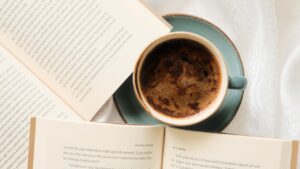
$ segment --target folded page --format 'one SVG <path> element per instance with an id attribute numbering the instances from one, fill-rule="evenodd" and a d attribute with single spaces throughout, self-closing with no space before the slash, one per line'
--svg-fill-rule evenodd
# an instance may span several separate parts
<path id="1" fill-rule="evenodd" d="M 30 148 L 29 169 L 54 169 L 58 168 L 79 169 L 77 168 L 86 169 L 160 169 L 161 165 L 163 144 L 164 130 L 164 126 L 146 126 L 124 125 L 102 124 L 96 123 L 60 121 L 37 118 L 32 120 L 31 125 L 32 125 L 30 142 L 31 144 Z"/>
<path id="2" fill-rule="evenodd" d="M 148 45 L 157 38 L 169 32 L 171 27 L 155 15 L 138 0 L 90 0 L 86 1 L 76 0 L 66 0 L 62 1 L 42 0 L 10 1 L 0 0 L 0 13 L 1 17 L 0 22 L 0 43 L 10 49 L 19 60 L 50 88 L 75 111 L 79 113 L 85 120 L 91 120 L 96 113 L 105 102 L 131 73 L 138 58 L 147 45 Z"/>

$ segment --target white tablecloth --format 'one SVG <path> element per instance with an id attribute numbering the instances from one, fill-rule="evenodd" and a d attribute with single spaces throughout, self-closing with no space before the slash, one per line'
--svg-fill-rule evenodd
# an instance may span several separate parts
<path id="1" fill-rule="evenodd" d="M 245 135 L 271 137 L 275 137 L 300 139 L 300 0 L 148 0 L 151 6 L 163 15 L 171 13 L 186 13 L 198 16 L 207 19 L 222 29 L 233 41 L 237 47 L 241 55 L 248 80 L 248 86 L 246 90 L 242 104 L 237 115 L 230 125 L 225 130 L 225 132 Z M 107 104 L 103 112 L 98 115 L 96 121 L 102 121 L 121 122 L 111 99 Z"/>

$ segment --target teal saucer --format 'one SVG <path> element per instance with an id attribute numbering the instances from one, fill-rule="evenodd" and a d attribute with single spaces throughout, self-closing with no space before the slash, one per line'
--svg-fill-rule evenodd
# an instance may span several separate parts
<path id="1" fill-rule="evenodd" d="M 172 32 L 181 31 L 192 32 L 200 35 L 206 38 L 212 42 L 220 51 L 223 55 L 225 59 L 228 69 L 229 76 L 243 76 L 244 74 L 243 66 L 238 52 L 232 42 L 225 33 L 208 21 L 191 16 L 187 15 L 169 15 L 164 17 L 173 27 Z M 114 101 L 119 112 L 124 121 L 128 123 L 135 124 L 159 124 L 163 123 L 155 119 L 144 110 L 140 105 L 133 91 L 132 76 L 130 76 L 120 87 L 114 94 Z M 243 94 L 243 90 L 228 90 L 226 96 L 225 101 L 222 106 L 215 115 L 200 123 L 193 126 L 183 127 L 188 129 L 195 130 L 205 131 L 218 132 L 222 131 L 232 120 L 236 114 L 242 100 Z"/>

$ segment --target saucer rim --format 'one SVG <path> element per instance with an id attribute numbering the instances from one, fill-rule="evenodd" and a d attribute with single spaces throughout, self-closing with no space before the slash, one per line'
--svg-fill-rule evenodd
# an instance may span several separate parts
<path id="1" fill-rule="evenodd" d="M 226 41 L 227 41 L 230 43 L 237 55 L 240 63 L 241 63 L 241 72 L 244 77 L 246 77 L 245 69 L 244 68 L 243 61 L 239 52 L 237 48 L 233 42 L 225 32 L 217 26 L 211 22 L 203 18 L 189 14 L 179 13 L 172 13 L 164 15 L 163 14 L 163 18 L 167 19 L 169 17 L 185 17 L 190 18 L 193 20 L 195 20 L 206 24 L 210 26 L 218 31 L 225 36 Z M 216 132 L 221 132 L 225 130 L 233 120 L 235 118 L 238 111 L 240 107 L 243 100 L 245 91 L 241 91 L 241 98 L 237 104 L 236 108 L 234 110 L 231 117 L 230 118 L 223 126 L 220 130 L 216 130 Z M 115 93 L 113 95 L 113 100 L 119 115 L 121 115 L 120 116 L 124 123 L 128 123 L 128 122 L 125 118 L 121 110 L 116 97 L 117 97 Z M 217 113 L 205 120 L 205 121 L 210 119 L 218 115 L 218 113 Z M 156 120 L 162 124 L 167 125 L 168 125 L 156 119 L 154 120 Z M 132 75 L 133 74 L 129 75 L 132 76 Z M 186 127 L 191 127 L 189 126 L 188 126 Z"/>

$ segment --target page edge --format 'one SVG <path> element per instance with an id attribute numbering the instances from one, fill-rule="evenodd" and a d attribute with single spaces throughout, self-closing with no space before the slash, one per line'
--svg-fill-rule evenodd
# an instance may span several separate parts
<path id="1" fill-rule="evenodd" d="M 297 169 L 298 152 L 299 142 L 295 140 L 293 141 L 292 142 L 292 147 L 291 162 L 291 169 Z"/>
<path id="2" fill-rule="evenodd" d="M 34 146 L 35 142 L 36 128 L 36 118 L 34 117 L 32 117 L 30 121 L 30 128 L 29 132 L 30 131 L 29 139 L 28 156 L 28 169 L 33 169 L 34 157 Z"/>

